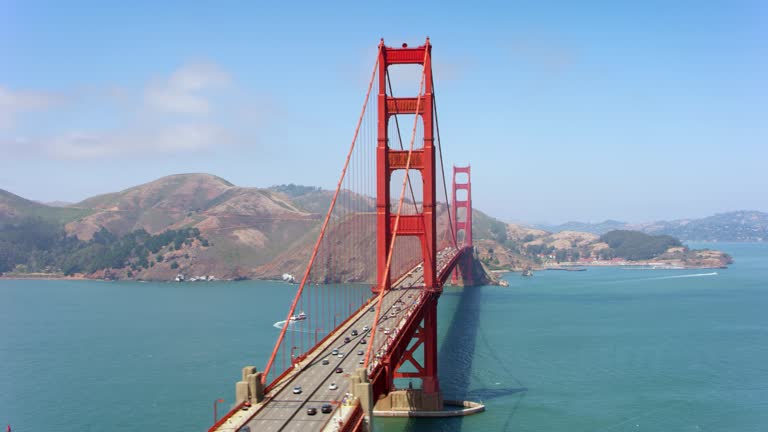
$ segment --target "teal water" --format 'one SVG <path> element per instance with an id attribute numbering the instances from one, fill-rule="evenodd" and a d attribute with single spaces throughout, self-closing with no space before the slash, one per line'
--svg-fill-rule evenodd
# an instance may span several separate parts
<path id="1" fill-rule="evenodd" d="M 391 419 L 377 420 L 378 430 L 510 431 L 768 431 L 768 244 L 717 244 L 735 257 L 736 263 L 727 270 L 625 270 L 617 268 L 592 268 L 585 272 L 538 272 L 532 280 L 509 274 L 510 288 L 447 289 L 440 301 L 439 320 L 441 384 L 446 397 L 483 401 L 488 409 L 484 414 L 458 419 L 426 421 Z M 248 363 L 262 367 L 277 335 L 273 323 L 283 319 L 295 288 L 280 283 L 254 282 L 190 284 L 113 283 L 56 281 L 0 281 L 0 426 L 10 422 L 14 431 L 60 430 L 65 431 L 205 430 L 212 421 L 212 405 L 215 398 L 232 399 L 240 368 Z"/>

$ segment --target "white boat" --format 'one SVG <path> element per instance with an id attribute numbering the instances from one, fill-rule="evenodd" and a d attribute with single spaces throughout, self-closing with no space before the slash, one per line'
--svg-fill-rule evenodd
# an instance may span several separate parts
<path id="1" fill-rule="evenodd" d="M 302 311 L 297 315 L 293 315 L 290 317 L 290 321 L 296 321 L 305 320 L 307 319 L 307 315 Z"/>

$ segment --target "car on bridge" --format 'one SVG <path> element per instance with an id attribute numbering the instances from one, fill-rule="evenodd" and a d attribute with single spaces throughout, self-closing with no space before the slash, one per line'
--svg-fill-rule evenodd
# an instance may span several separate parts
<path id="1" fill-rule="evenodd" d="M 358 331 L 355 329 L 354 328 L 351 332 L 351 336 L 358 336 Z"/>
<path id="2" fill-rule="evenodd" d="M 338 389 L 338 385 L 334 383 L 331 383 L 328 388 L 330 390 L 336 390 Z"/>
<path id="3" fill-rule="evenodd" d="M 308 409 L 307 407 L 307 414 L 310 415 L 316 415 L 317 413 L 317 409 L 313 407 L 309 407 Z"/>
<path id="4" fill-rule="evenodd" d="M 345 337 L 344 339 L 344 343 L 349 343 L 351 341 L 350 337 Z"/>
<path id="5" fill-rule="evenodd" d="M 338 374 L 343 373 L 343 369 L 341 367 L 337 367 L 334 372 Z"/>
<path id="6" fill-rule="evenodd" d="M 358 350 L 357 354 L 360 355 L 364 355 L 364 350 Z"/>
<path id="7" fill-rule="evenodd" d="M 328 414 L 326 413 L 331 413 L 333 410 L 332 406 L 329 404 L 323 404 L 321 408 L 322 413 Z"/>
<path id="8" fill-rule="evenodd" d="M 332 350 L 331 354 L 335 356 L 336 355 L 338 355 L 339 351 L 338 349 L 333 349 L 335 350 Z"/>
<path id="9" fill-rule="evenodd" d="M 324 358 L 322 361 L 322 365 L 327 365 L 329 364 L 329 360 L 328 358 Z"/>
<path id="10" fill-rule="evenodd" d="M 295 386 L 292 391 L 293 391 L 293 394 L 298 394 L 302 393 L 302 387 L 300 386 Z"/>

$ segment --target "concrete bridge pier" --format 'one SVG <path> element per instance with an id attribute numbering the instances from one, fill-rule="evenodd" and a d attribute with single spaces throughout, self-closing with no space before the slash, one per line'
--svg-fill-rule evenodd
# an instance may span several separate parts
<path id="1" fill-rule="evenodd" d="M 262 372 L 258 372 L 256 367 L 252 366 L 247 366 L 242 369 L 242 375 L 241 380 L 236 383 L 235 388 L 235 403 L 238 404 L 248 401 L 252 403 L 260 403 L 264 398 L 264 387 L 262 383 Z"/>
<path id="2" fill-rule="evenodd" d="M 421 389 L 408 389 L 404 390 L 395 390 L 390 392 L 384 397 L 378 400 L 374 410 L 383 412 L 396 411 L 404 412 L 429 411 L 440 412 L 443 408 L 443 400 L 441 392 L 425 392 Z"/>
<path id="3" fill-rule="evenodd" d="M 351 377 L 351 387 L 353 396 L 359 400 L 365 416 L 365 420 L 363 430 L 366 432 L 374 432 L 374 421 L 373 412 L 374 408 L 373 399 L 373 390 L 365 368 L 358 368 Z"/>

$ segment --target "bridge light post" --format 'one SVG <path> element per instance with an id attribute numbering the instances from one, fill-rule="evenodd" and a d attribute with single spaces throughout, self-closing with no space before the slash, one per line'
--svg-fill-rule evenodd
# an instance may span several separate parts
<path id="1" fill-rule="evenodd" d="M 336 313 L 334 316 L 334 328 L 338 327 L 337 326 L 337 323 L 336 318 L 342 315 L 341 313 Z"/>
<path id="2" fill-rule="evenodd" d="M 217 408 L 218 403 L 223 403 L 225 402 L 224 399 L 215 399 L 213 402 L 213 410 L 214 420 L 214 424 L 218 421 Z"/>

